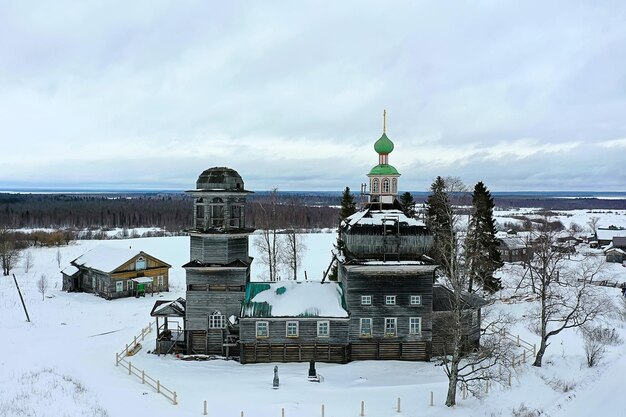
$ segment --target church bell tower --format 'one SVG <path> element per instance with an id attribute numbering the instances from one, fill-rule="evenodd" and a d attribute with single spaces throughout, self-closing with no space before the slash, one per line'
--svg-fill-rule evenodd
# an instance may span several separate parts
<path id="1" fill-rule="evenodd" d="M 396 168 L 389 164 L 389 154 L 394 150 L 394 143 L 386 136 L 386 109 L 383 114 L 383 135 L 374 143 L 374 150 L 379 154 L 379 161 L 378 165 L 374 166 L 367 175 L 369 179 L 369 189 L 370 203 L 377 203 L 381 205 L 393 204 L 398 192 L 398 180 L 401 175 Z"/>

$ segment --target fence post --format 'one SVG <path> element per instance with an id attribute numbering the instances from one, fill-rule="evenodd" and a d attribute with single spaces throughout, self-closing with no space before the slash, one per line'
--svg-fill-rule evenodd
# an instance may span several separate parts
<path id="1" fill-rule="evenodd" d="M 128 363 L 128 375 L 131 375 L 131 371 L 132 367 L 131 362 L 130 360 Z"/>
<path id="2" fill-rule="evenodd" d="M 119 364 L 119 355 L 116 351 L 116 366 L 120 365 Z"/>
<path id="3" fill-rule="evenodd" d="M 207 415 L 207 402 L 208 401 L 204 400 L 203 415 Z"/>
<path id="4" fill-rule="evenodd" d="M 145 384 L 145 371 L 142 370 L 142 384 Z"/>
<path id="5" fill-rule="evenodd" d="M 536 344 L 533 344 L 533 357 L 536 356 Z"/>
<path id="6" fill-rule="evenodd" d="M 361 401 L 361 405 L 360 416 L 364 416 L 365 415 L 364 412 L 365 410 L 364 401 Z"/>
<path id="7" fill-rule="evenodd" d="M 520 347 L 520 337 L 521 336 L 517 335 L 517 346 Z"/>
<path id="8" fill-rule="evenodd" d="M 401 411 L 401 399 L 399 396 L 397 399 L 397 412 L 400 413 Z"/>
<path id="9" fill-rule="evenodd" d="M 511 375 L 509 372 L 508 379 L 508 384 L 510 388 L 511 385 Z"/>
<path id="10" fill-rule="evenodd" d="M 173 392 L 173 405 L 177 405 L 178 404 L 177 401 L 177 393 L 175 392 Z"/>
<path id="11" fill-rule="evenodd" d="M 325 417 L 325 407 L 323 403 L 321 406 L 321 417 Z"/>
<path id="12" fill-rule="evenodd" d="M 430 391 L 430 406 L 433 406 L 434 404 L 434 400 L 433 391 Z"/>
<path id="13" fill-rule="evenodd" d="M 512 366 L 514 369 L 515 365 L 515 355 L 513 355 L 512 362 Z"/>
<path id="14" fill-rule="evenodd" d="M 486 380 L 486 394 L 490 393 L 489 392 L 489 380 Z"/>
<path id="15" fill-rule="evenodd" d="M 127 357 L 128 355 L 129 345 L 127 344 L 126 343 L 125 354 Z"/>
<path id="16" fill-rule="evenodd" d="M 160 393 L 160 380 L 157 380 L 157 393 Z"/>
<path id="17" fill-rule="evenodd" d="M 523 350 L 523 362 L 525 365 L 526 361 L 526 350 Z"/>
<path id="18" fill-rule="evenodd" d="M 137 344 L 137 336 L 134 336 L 134 342 L 133 346 L 136 346 Z"/>
<path id="19" fill-rule="evenodd" d="M 284 408 L 281 408 L 281 417 L 285 417 L 285 412 Z"/>

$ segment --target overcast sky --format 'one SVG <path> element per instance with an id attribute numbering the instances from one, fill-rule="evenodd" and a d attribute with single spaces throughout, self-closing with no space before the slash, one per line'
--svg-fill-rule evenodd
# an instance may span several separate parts
<path id="1" fill-rule="evenodd" d="M 426 190 L 435 176 L 458 176 L 470 185 L 482 179 L 492 191 L 545 190 L 601 190 L 626 191 L 626 1 L 395 1 L 283 2 L 135 1 L 56 1 L 0 1 L 0 187 L 193 188 L 199 172 L 213 166 L 229 166 L 239 171 L 249 189 L 324 190 L 357 189 L 377 159 L 372 146 L 382 133 L 382 111 L 387 108 L 387 133 L 396 145 L 389 161 L 401 172 L 400 189 Z"/>

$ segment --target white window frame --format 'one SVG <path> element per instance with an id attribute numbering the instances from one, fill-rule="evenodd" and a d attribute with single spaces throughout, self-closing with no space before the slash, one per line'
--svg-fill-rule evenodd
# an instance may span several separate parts
<path id="1" fill-rule="evenodd" d="M 326 338 L 330 336 L 330 322 L 328 321 L 318 321 L 317 324 L 317 336 Z M 325 327 L 325 331 L 321 330 Z"/>
<path id="2" fill-rule="evenodd" d="M 257 339 L 268 338 L 269 336 L 269 322 L 267 321 L 257 321 L 255 324 L 255 334 Z M 264 331 L 261 329 L 264 328 Z"/>
<path id="3" fill-rule="evenodd" d="M 291 338 L 295 338 L 299 337 L 299 322 L 297 321 L 287 321 L 286 324 L 286 337 Z M 295 326 L 295 332 L 291 332 L 291 335 L 290 332 L 290 325 L 293 329 L 294 324 Z"/>
<path id="4" fill-rule="evenodd" d="M 386 317 L 385 320 L 385 325 L 384 330 L 386 338 L 387 337 L 397 337 L 397 318 L 393 317 Z M 388 329 L 388 323 L 393 323 L 393 333 L 389 332 Z"/>
<path id="5" fill-rule="evenodd" d="M 422 327 L 422 318 L 420 317 L 410 317 L 409 320 L 409 334 L 412 335 L 421 335 Z"/>
<path id="6" fill-rule="evenodd" d="M 361 298 L 361 305 L 368 306 L 372 305 L 372 296 L 370 295 L 362 295 Z"/>
<path id="7" fill-rule="evenodd" d="M 390 182 L 388 178 L 384 178 L 382 182 L 382 193 L 390 193 Z"/>
<path id="8" fill-rule="evenodd" d="M 147 269 L 147 260 L 143 257 L 141 256 L 137 258 L 135 262 L 135 270 L 143 270 Z M 143 267 L 140 267 L 140 262 L 143 262 Z"/>
<path id="9" fill-rule="evenodd" d="M 410 305 L 413 306 L 421 306 L 422 304 L 422 299 L 421 295 L 411 295 L 410 298 Z"/>
<path id="10" fill-rule="evenodd" d="M 361 318 L 360 321 L 360 337 L 372 337 L 372 330 L 373 322 L 372 318 Z M 364 329 L 364 325 L 365 321 L 369 323 L 369 332 L 364 332 L 363 327 Z"/>
<path id="11" fill-rule="evenodd" d="M 378 178 L 374 178 L 372 182 L 372 192 L 377 193 L 379 192 L 379 182 Z"/>
<path id="12" fill-rule="evenodd" d="M 225 324 L 225 316 L 218 312 L 209 316 L 209 328 L 212 329 L 223 329 L 226 327 Z"/>
<path id="13" fill-rule="evenodd" d="M 385 298 L 385 305 L 396 305 L 396 295 L 386 295 Z"/>
<path id="14" fill-rule="evenodd" d="M 157 278 L 157 284 L 160 288 L 161 287 L 164 285 L 164 276 L 162 275 L 158 275 Z"/>
<path id="15" fill-rule="evenodd" d="M 124 282 L 120 280 L 121 281 L 116 281 L 115 285 L 116 287 L 116 292 L 123 292 L 124 290 Z"/>

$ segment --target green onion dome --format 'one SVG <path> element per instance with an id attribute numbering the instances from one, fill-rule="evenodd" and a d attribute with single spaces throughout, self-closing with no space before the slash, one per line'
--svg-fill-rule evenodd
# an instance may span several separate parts
<path id="1" fill-rule="evenodd" d="M 379 154 L 388 154 L 392 152 L 394 148 L 394 145 L 392 141 L 387 137 L 386 133 L 382 133 L 384 134 L 375 142 L 374 147 L 375 151 Z"/>

